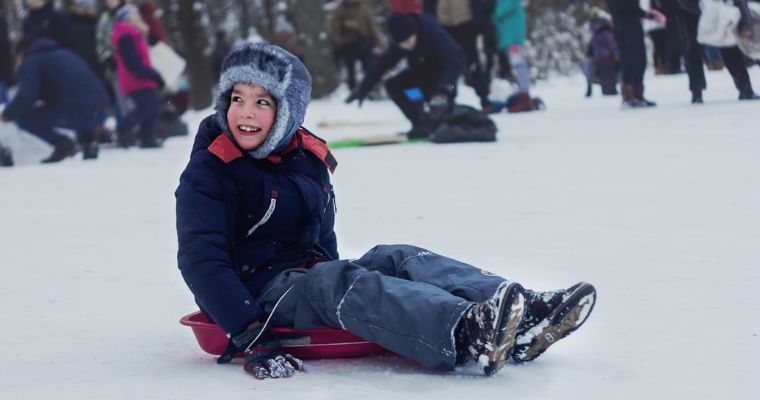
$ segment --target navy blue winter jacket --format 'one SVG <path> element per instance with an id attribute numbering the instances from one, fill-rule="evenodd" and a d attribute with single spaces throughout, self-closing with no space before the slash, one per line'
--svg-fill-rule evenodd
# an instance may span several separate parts
<path id="1" fill-rule="evenodd" d="M 365 94 L 369 92 L 377 81 L 403 58 L 406 57 L 410 69 L 418 71 L 425 76 L 433 76 L 436 82 L 436 86 L 451 88 L 455 86 L 458 79 L 464 71 L 466 56 L 463 50 L 437 22 L 433 16 L 426 14 L 411 14 L 417 23 L 417 46 L 411 51 L 405 51 L 396 44 L 392 44 L 385 52 L 371 63 L 359 89 L 360 93 Z"/>
<path id="2" fill-rule="evenodd" d="M 179 245 L 178 264 L 184 279 L 202 310 L 227 332 L 233 335 L 244 331 L 249 323 L 266 317 L 255 300 L 267 282 L 277 274 L 287 268 L 308 267 L 321 260 L 334 260 L 338 258 L 336 237 L 334 232 L 335 204 L 327 166 L 323 161 L 327 148 L 323 142 L 303 129 L 297 131 L 290 146 L 264 160 L 256 160 L 246 154 L 221 129 L 212 116 L 206 118 L 199 127 L 189 162 L 181 176 L 176 193 L 177 228 Z"/>
<path id="3" fill-rule="evenodd" d="M 108 96 L 102 83 L 83 60 L 71 51 L 60 47 L 55 41 L 43 37 L 35 40 L 26 52 L 17 72 L 18 91 L 12 101 L 3 112 L 6 119 L 13 120 L 22 117 L 44 118 L 44 115 L 35 115 L 35 103 L 40 100 L 50 107 L 57 107 L 65 111 L 77 113 L 102 111 L 108 104 Z"/>

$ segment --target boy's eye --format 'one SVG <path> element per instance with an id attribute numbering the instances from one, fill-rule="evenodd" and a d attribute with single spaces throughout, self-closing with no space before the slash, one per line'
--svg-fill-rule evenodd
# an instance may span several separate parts
<path id="1" fill-rule="evenodd" d="M 258 99 L 258 104 L 263 105 L 271 105 L 271 102 L 269 100 L 265 99 L 260 99 L 259 101 Z"/>
<path id="2" fill-rule="evenodd" d="M 242 101 L 242 97 L 235 95 L 233 95 L 231 99 L 233 103 L 234 102 L 238 102 Z"/>

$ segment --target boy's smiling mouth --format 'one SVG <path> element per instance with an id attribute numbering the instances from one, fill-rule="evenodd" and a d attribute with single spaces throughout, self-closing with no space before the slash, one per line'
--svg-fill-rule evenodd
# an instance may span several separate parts
<path id="1" fill-rule="evenodd" d="M 246 133 L 257 133 L 261 131 L 261 129 L 262 128 L 248 125 L 238 125 L 237 127 L 241 132 Z"/>

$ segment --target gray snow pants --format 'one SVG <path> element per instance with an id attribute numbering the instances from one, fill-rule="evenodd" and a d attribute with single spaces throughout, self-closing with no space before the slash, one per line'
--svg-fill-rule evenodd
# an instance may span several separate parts
<path id="1" fill-rule="evenodd" d="M 328 327 L 341 328 L 428 368 L 453 370 L 456 360 L 454 331 L 464 312 L 472 305 L 490 298 L 505 279 L 467 264 L 410 245 L 381 245 L 373 248 L 358 260 L 342 260 L 319 263 L 309 269 L 291 269 L 282 272 L 266 285 L 257 303 L 269 314 L 278 300 L 282 299 L 272 315 L 272 325 L 277 326 L 292 326 L 296 329 L 310 329 Z"/>

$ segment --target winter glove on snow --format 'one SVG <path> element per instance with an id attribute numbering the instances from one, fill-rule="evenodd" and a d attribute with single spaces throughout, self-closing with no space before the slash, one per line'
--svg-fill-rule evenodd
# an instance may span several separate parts
<path id="1" fill-rule="evenodd" d="M 269 333 L 266 333 L 267 337 L 261 338 L 249 349 L 244 352 L 245 360 L 244 369 L 253 376 L 258 379 L 289 377 L 293 376 L 296 371 L 304 371 L 304 366 L 302 361 L 287 353 L 282 353 L 280 342 Z"/>
<path id="2" fill-rule="evenodd" d="M 353 101 L 358 100 L 358 104 L 360 108 L 366 96 L 366 94 L 362 93 L 358 90 L 354 90 L 349 96 L 349 97 L 345 99 L 345 103 L 348 104 L 352 103 Z"/>
<path id="3" fill-rule="evenodd" d="M 244 369 L 258 379 L 288 377 L 293 376 L 296 371 L 305 371 L 304 366 L 301 360 L 282 352 L 282 347 L 278 339 L 272 335 L 270 329 L 262 324 L 232 338 L 223 354 L 217 359 L 217 363 L 228 363 L 240 352 L 244 352 Z"/>

